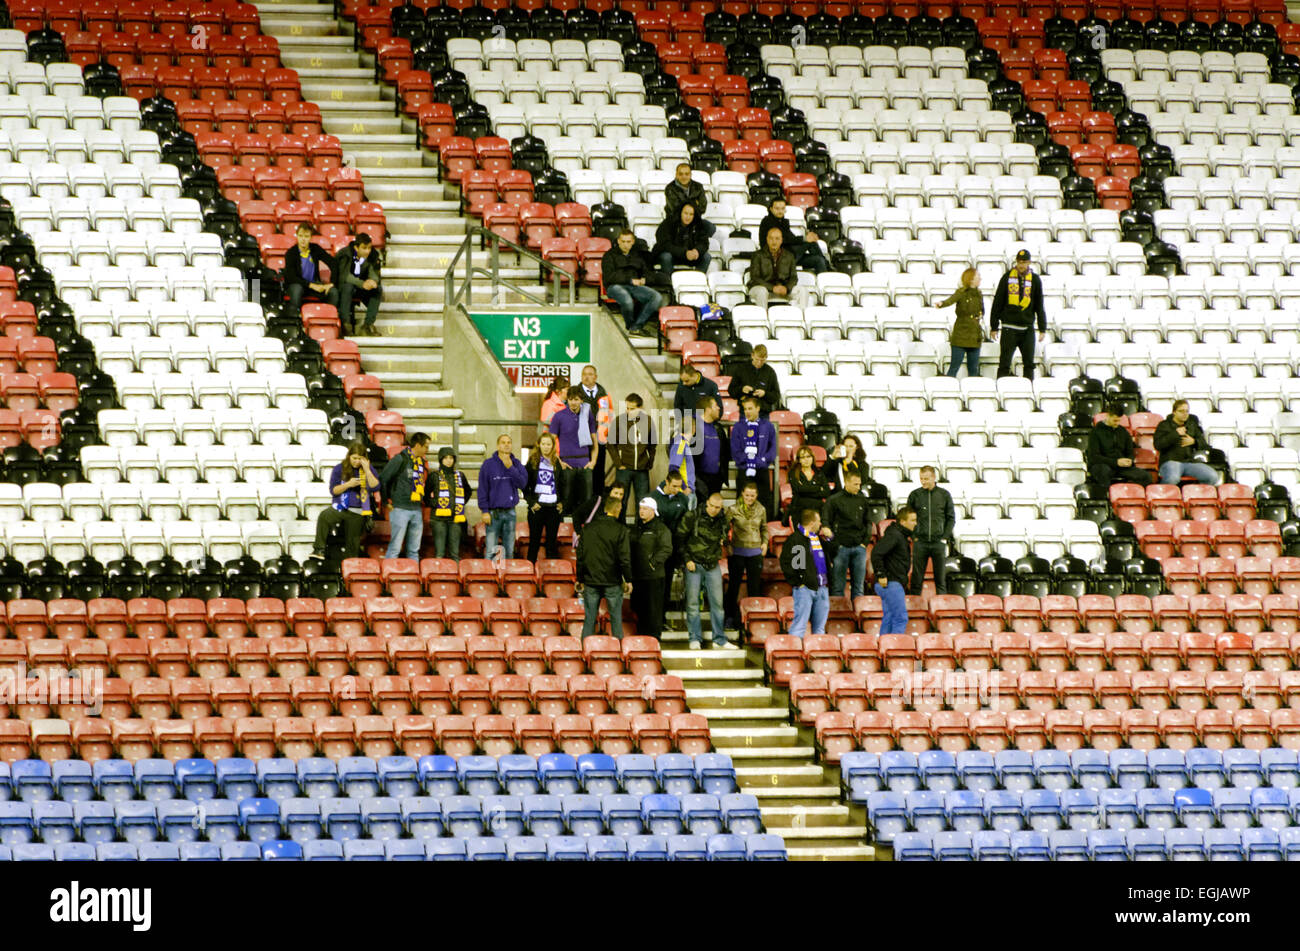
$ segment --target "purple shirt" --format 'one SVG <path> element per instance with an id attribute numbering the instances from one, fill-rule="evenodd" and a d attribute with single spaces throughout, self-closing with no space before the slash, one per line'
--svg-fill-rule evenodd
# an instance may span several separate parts
<path id="1" fill-rule="evenodd" d="M 716 424 L 700 421 L 699 425 L 699 440 L 703 444 L 695 461 L 696 471 L 712 475 L 719 472 L 721 459 L 721 439 Z"/>
<path id="2" fill-rule="evenodd" d="M 761 418 L 751 423 L 743 418 L 732 426 L 731 445 L 733 463 L 739 472 L 752 468 L 758 470 L 769 468 L 775 462 L 777 445 L 775 428 L 769 420 Z M 751 455 L 747 450 L 752 447 L 754 451 Z"/>
<path id="3" fill-rule="evenodd" d="M 481 466 L 479 472 L 478 494 L 481 507 L 485 510 L 514 508 L 519 501 L 519 492 L 527 485 L 527 472 L 518 459 L 511 455 L 512 465 L 508 470 L 494 452 Z"/>
<path id="4" fill-rule="evenodd" d="M 589 429 L 592 435 L 590 448 L 581 446 L 579 440 L 580 414 L 574 413 L 566 406 L 552 417 L 549 427 L 549 432 L 557 437 L 559 457 L 565 462 L 576 468 L 586 467 L 592 459 L 591 453 L 596 445 L 595 433 L 596 429 L 595 414 L 589 412 L 587 417 Z"/>

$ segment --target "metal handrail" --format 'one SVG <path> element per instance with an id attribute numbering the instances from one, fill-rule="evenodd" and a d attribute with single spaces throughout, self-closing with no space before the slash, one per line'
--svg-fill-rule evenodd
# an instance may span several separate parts
<path id="1" fill-rule="evenodd" d="M 466 237 L 454 255 L 444 275 L 444 298 L 446 307 L 461 306 L 467 310 L 472 300 L 473 277 L 477 275 L 491 280 L 492 294 L 491 304 L 498 304 L 502 287 L 535 304 L 545 305 L 561 303 L 561 288 L 563 283 L 568 283 L 568 303 L 571 307 L 577 303 L 576 291 L 577 275 L 546 260 L 528 249 L 508 240 L 481 226 L 472 225 L 467 228 Z M 515 251 L 524 260 L 535 262 L 543 273 L 549 271 L 553 294 L 553 301 L 538 296 L 500 275 L 500 250 L 503 245 Z M 488 246 L 488 267 L 474 265 L 473 246 L 476 238 Z M 463 254 L 466 272 L 463 282 L 457 288 L 455 272 Z"/>

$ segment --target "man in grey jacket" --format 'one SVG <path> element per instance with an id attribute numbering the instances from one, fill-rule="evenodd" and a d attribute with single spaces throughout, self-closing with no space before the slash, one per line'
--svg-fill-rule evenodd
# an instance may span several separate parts
<path id="1" fill-rule="evenodd" d="M 379 261 L 370 236 L 364 233 L 358 233 L 353 242 L 339 252 L 337 259 L 339 294 L 339 315 L 345 329 L 351 334 L 354 302 L 363 304 L 366 310 L 364 323 L 356 332 L 368 336 L 376 336 L 375 325 L 382 296 Z"/>
<path id="2" fill-rule="evenodd" d="M 792 253 L 783 247 L 783 238 L 781 229 L 774 227 L 769 229 L 765 237 L 764 247 L 754 253 L 748 273 L 748 292 L 750 301 L 758 306 L 766 308 L 771 300 L 775 303 L 795 305 L 803 309 L 808 306 L 808 287 L 798 287 L 795 259 Z"/>
<path id="3" fill-rule="evenodd" d="M 947 545 L 955 526 L 955 512 L 951 494 L 945 489 L 937 486 L 937 471 L 929 465 L 920 470 L 921 487 L 909 493 L 907 505 L 916 512 L 917 518 L 912 549 L 913 566 L 909 593 L 917 597 L 921 594 L 927 561 L 932 563 L 937 595 L 946 594 L 945 560 L 948 553 Z"/>

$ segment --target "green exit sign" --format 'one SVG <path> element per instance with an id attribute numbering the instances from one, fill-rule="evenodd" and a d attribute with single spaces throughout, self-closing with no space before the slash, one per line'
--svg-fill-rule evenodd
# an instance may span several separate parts
<path id="1" fill-rule="evenodd" d="M 590 363 L 591 339 L 589 313 L 566 312 L 536 313 L 504 312 L 471 312 L 470 317 L 498 360 L 503 364 L 566 363 Z"/>

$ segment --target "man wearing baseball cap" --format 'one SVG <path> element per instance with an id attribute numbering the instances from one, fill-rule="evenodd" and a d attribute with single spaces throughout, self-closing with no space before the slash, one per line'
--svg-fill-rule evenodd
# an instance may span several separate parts
<path id="1" fill-rule="evenodd" d="M 648 496 L 640 501 L 637 520 L 631 536 L 632 576 L 632 608 L 637 620 L 637 633 L 659 638 L 662 632 L 666 566 L 673 552 L 671 531 L 658 515 L 658 504 L 654 498 Z"/>
<path id="2" fill-rule="evenodd" d="M 1001 324 L 1000 356 L 997 377 L 1011 376 L 1011 366 L 1015 351 L 1020 350 L 1023 366 L 1023 375 L 1027 379 L 1033 380 L 1035 347 L 1034 324 L 1037 323 L 1037 340 L 1042 341 L 1047 333 L 1041 278 L 1032 272 L 1030 252 L 1023 249 L 1017 253 L 1015 266 L 999 280 L 990 311 L 990 337 L 997 341 Z"/>

